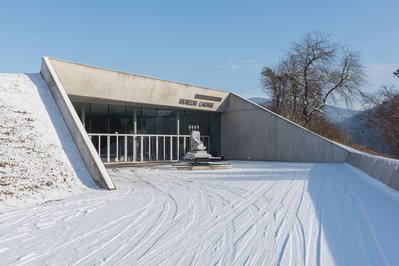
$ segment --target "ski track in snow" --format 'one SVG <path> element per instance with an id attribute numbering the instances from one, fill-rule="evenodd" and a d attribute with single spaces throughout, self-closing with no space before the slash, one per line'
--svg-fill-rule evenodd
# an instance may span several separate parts
<path id="1" fill-rule="evenodd" d="M 174 171 L 165 166 L 111 169 L 110 173 L 117 185 L 117 191 L 90 190 L 83 194 L 33 207 L 0 213 L 0 243 L 1 265 L 233 265 L 394 265 L 399 263 L 399 256 L 395 249 L 398 244 L 399 228 L 399 193 L 395 192 L 346 164 L 328 164 L 245 162 L 233 162 L 233 169 L 214 171 Z"/>

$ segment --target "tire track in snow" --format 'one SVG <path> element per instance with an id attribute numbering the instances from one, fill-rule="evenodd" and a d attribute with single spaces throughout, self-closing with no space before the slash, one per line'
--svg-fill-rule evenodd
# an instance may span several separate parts
<path id="1" fill-rule="evenodd" d="M 171 230 L 178 225 L 178 224 L 185 216 L 191 212 L 191 207 L 188 208 L 181 213 L 177 215 L 177 203 L 173 196 L 168 193 L 163 191 L 144 179 L 148 173 L 146 170 L 144 174 L 135 172 L 135 176 L 140 179 L 146 184 L 164 197 L 169 206 L 166 217 L 156 226 L 151 227 L 146 234 L 142 236 L 140 241 L 135 241 L 140 244 L 133 247 L 130 252 L 121 257 L 122 258 L 116 262 L 118 263 L 127 260 L 131 263 L 135 263 L 144 257 L 151 248 L 165 235 Z M 173 223 L 167 224 L 166 221 L 173 221 Z M 123 251 L 121 248 L 118 252 L 119 253 Z M 156 218 L 156 222 L 160 221 Z"/>
<path id="2" fill-rule="evenodd" d="M 224 232 L 219 230 L 219 227 L 224 227 L 223 220 L 233 220 L 237 216 L 237 212 L 241 213 L 240 210 L 248 207 L 253 203 L 254 199 L 248 196 L 251 195 L 261 195 L 265 189 L 263 184 L 260 184 L 257 188 L 252 191 L 250 191 L 246 197 L 244 197 L 248 199 L 242 201 L 238 200 L 230 205 L 226 214 L 222 216 L 216 217 L 210 217 L 200 222 L 201 225 L 208 225 L 202 228 L 200 227 L 199 237 L 189 237 L 184 239 L 177 244 L 183 248 L 183 246 L 188 246 L 183 243 L 191 243 L 195 241 L 198 243 L 202 243 L 206 239 L 214 239 L 217 237 L 221 237 L 220 232 Z M 187 249 L 186 247 L 185 252 L 188 253 L 193 253 L 199 244 L 192 245 Z"/>
<path id="3" fill-rule="evenodd" d="M 227 219 L 228 220 L 233 220 L 238 215 L 237 212 L 241 214 L 241 210 L 245 210 L 246 209 L 255 202 L 266 193 L 274 187 L 277 183 L 276 181 L 271 187 L 267 186 L 263 187 L 264 184 L 260 184 L 257 188 L 252 191 L 245 197 L 243 198 L 249 198 L 245 201 L 240 200 L 239 198 L 237 203 L 231 205 L 236 207 L 231 211 L 229 212 L 223 218 Z M 217 225 L 221 222 L 217 219 L 205 232 L 201 231 L 200 236 L 201 234 L 200 242 L 210 237 L 216 238 L 212 235 L 216 232 L 213 232 L 219 228 L 215 227 L 215 225 Z M 253 219 L 249 219 L 247 223 L 252 224 L 256 221 Z M 279 194 L 283 194 L 284 193 L 284 189 L 282 189 Z M 186 252 L 190 252 L 192 250 L 190 250 Z M 194 249 L 195 247 L 190 248 Z M 198 238 L 197 241 L 198 243 Z M 191 240 L 186 240 L 189 241 Z"/>
<path id="4" fill-rule="evenodd" d="M 211 217 L 207 219 L 210 221 L 210 222 L 214 220 L 214 217 Z M 223 217 L 219 217 L 218 221 L 215 223 L 219 223 L 217 222 L 223 219 Z M 265 190 L 261 190 L 259 193 L 263 192 Z M 237 199 L 237 203 L 233 203 L 236 204 L 240 201 L 238 200 Z M 207 221 L 203 221 L 203 223 L 207 223 Z M 253 191 L 250 193 L 249 194 L 253 193 Z M 257 186 L 259 187 L 262 185 Z M 250 197 L 249 200 L 251 200 Z M 178 241 L 177 239 L 176 241 Z"/>
<path id="5" fill-rule="evenodd" d="M 29 246 L 29 243 L 47 232 L 53 232 L 52 227 L 58 228 L 59 222 L 65 222 L 73 218 L 90 213 L 95 206 L 103 205 L 103 203 L 92 204 L 85 206 L 80 206 L 80 201 L 79 201 L 79 206 L 75 207 L 69 207 L 68 210 L 61 210 L 66 205 L 72 205 L 70 204 L 66 204 L 62 201 L 58 201 L 55 205 L 51 202 L 45 209 L 43 205 L 32 208 L 33 212 L 25 216 L 5 225 L 3 225 L 2 230 L 7 231 L 7 239 L 14 239 L 19 232 L 28 233 L 30 237 L 24 237 L 20 242 L 12 242 L 9 244 L 10 250 L 13 250 L 17 254 L 7 256 L 6 261 L 10 261 L 15 256 L 20 257 L 17 251 L 20 247 Z M 33 250 L 38 250 L 43 243 L 38 244 L 29 248 Z M 18 217 L 21 213 L 26 213 L 28 210 L 19 210 L 18 215 L 14 215 L 14 218 Z M 30 236 L 34 232 L 42 232 L 36 236 Z M 29 256 L 30 260 L 38 255 L 33 254 Z M 24 256 L 24 260 L 29 257 Z M 9 230 L 5 230 L 5 228 L 9 228 Z M 6 240 L 4 235 L 2 238 Z M 57 244 L 58 238 L 57 241 L 53 244 Z M 57 203 L 62 202 L 61 205 Z M 35 253 L 42 253 L 40 251 Z M 95 200 L 94 198 L 89 201 Z"/>
<path id="6" fill-rule="evenodd" d="M 289 182 L 284 190 L 286 192 L 274 198 L 265 215 L 265 219 L 273 213 L 275 218 L 270 220 L 262 219 L 266 222 L 260 226 L 268 228 L 268 232 L 264 238 L 257 240 L 260 244 L 260 249 L 254 255 L 253 260 L 255 264 L 260 264 L 266 262 L 276 264 L 280 262 L 276 256 L 282 252 L 278 245 L 282 245 L 278 238 L 290 236 L 290 246 L 293 245 L 292 241 L 297 241 L 293 237 L 292 231 L 295 230 L 295 226 L 294 222 L 296 219 L 297 212 L 293 212 L 290 210 L 295 209 L 298 211 L 302 203 L 302 200 L 294 200 L 297 199 L 301 199 L 304 192 L 303 185 L 301 186 L 297 183 L 305 182 L 301 180 L 297 180 L 295 177 Z M 273 258 L 267 258 L 267 254 L 273 254 Z M 289 255 L 292 256 L 292 248 Z M 271 248 L 274 252 L 269 252 Z"/>
<path id="7" fill-rule="evenodd" d="M 248 245 L 252 242 L 255 242 L 255 235 L 258 230 L 259 225 L 260 224 L 256 223 L 251 224 L 253 225 L 245 226 L 240 227 L 247 229 L 243 232 L 236 232 L 237 237 L 236 238 L 234 244 L 235 253 L 234 260 L 234 264 L 241 265 L 243 265 L 250 260 L 251 256 L 255 253 L 256 249 L 256 245 Z M 253 217 L 259 214 L 260 209 L 255 206 L 255 204 L 252 204 L 250 210 L 251 208 L 252 215 Z M 237 245 L 240 241 L 244 241 L 245 240 L 244 244 L 243 245 L 240 249 L 238 253 L 237 252 Z M 241 260 L 244 259 L 244 261 Z"/>
<path id="8" fill-rule="evenodd" d="M 94 254 L 101 252 L 104 249 L 113 242 L 114 242 L 133 227 L 134 226 L 142 219 L 147 212 L 148 210 L 148 208 L 145 209 L 137 218 L 134 222 L 130 224 L 125 228 L 113 236 L 108 240 L 100 246 L 93 251 L 89 253 L 85 256 L 74 262 L 72 265 L 79 265 L 79 264 L 92 258 Z"/>
<path id="9" fill-rule="evenodd" d="M 88 209 L 93 206 L 86 206 L 87 202 L 97 202 L 92 205 L 100 205 L 106 201 L 104 200 L 111 200 L 122 199 L 131 192 L 129 190 L 121 196 L 111 196 L 97 197 L 79 200 L 71 202 L 64 202 L 64 200 L 59 200 L 50 202 L 50 203 L 57 202 L 57 204 L 52 204 L 44 206 L 43 204 L 37 207 L 31 208 L 31 213 L 29 213 L 24 209 L 12 212 L 14 214 L 9 216 L 5 214 L 2 215 L 6 217 L 0 221 L 0 229 L 8 226 L 12 226 L 23 222 L 27 223 L 32 220 L 36 220 L 37 217 L 45 217 L 49 215 L 53 215 L 56 210 L 62 208 L 69 207 L 70 204 L 76 205 L 80 205 L 75 207 L 75 209 L 69 209 L 64 212 L 78 211 L 84 209 Z M 13 220 L 12 223 L 6 223 L 7 220 L 11 220 L 19 216 L 20 216 L 19 220 Z M 0 218 L 1 219 L 2 214 Z"/>
<path id="10" fill-rule="evenodd" d="M 109 223 L 99 227 L 84 234 L 55 248 L 43 253 L 43 254 L 34 257 L 28 260 L 22 262 L 20 265 L 25 265 L 39 260 L 53 255 L 56 253 L 61 251 L 67 247 L 71 246 L 77 243 L 82 240 L 92 236 L 105 230 L 106 229 L 110 228 L 119 223 L 119 222 L 132 217 L 138 213 L 139 212 L 146 209 L 150 204 L 144 206 L 138 210 L 134 212 L 120 217 L 120 218 L 116 219 Z"/>
<path id="11" fill-rule="evenodd" d="M 269 227 L 269 225 L 256 223 L 261 219 L 264 221 L 264 219 L 271 213 L 270 210 L 272 210 L 273 206 L 277 205 L 278 203 L 284 196 L 282 196 L 286 187 L 289 184 L 284 184 L 284 188 L 280 190 L 280 191 L 277 195 L 273 196 L 273 200 L 268 206 L 267 204 L 267 208 L 262 209 L 262 212 L 257 212 L 259 213 L 247 221 L 244 226 L 250 226 L 254 224 L 259 225 L 260 228 L 265 227 L 263 228 Z M 251 239 L 247 240 L 250 241 L 254 243 L 259 243 L 261 242 L 262 234 L 255 234 L 255 239 Z M 274 186 L 269 189 L 270 191 Z M 266 190 L 264 194 L 267 194 Z M 257 197 L 256 200 L 258 200 Z"/>

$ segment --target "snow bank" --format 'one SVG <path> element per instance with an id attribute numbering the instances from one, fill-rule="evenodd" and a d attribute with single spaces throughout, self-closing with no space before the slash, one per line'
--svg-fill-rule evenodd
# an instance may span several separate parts
<path id="1" fill-rule="evenodd" d="M 13 207 L 22 206 L 62 198 L 70 194 L 85 190 L 89 187 L 95 187 L 85 166 L 82 161 L 65 125 L 49 90 L 39 74 L 0 74 L 0 203 L 0 211 Z"/>

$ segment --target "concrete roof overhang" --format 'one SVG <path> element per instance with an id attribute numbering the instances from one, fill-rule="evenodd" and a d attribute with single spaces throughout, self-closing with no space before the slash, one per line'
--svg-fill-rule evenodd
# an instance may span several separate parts
<path id="1" fill-rule="evenodd" d="M 190 109 L 206 111 L 224 112 L 229 92 L 205 88 L 197 86 L 153 78 L 110 70 L 57 59 L 49 58 L 51 64 L 70 99 L 77 101 L 93 101 L 95 102 L 125 104 L 148 106 L 155 106 Z"/>

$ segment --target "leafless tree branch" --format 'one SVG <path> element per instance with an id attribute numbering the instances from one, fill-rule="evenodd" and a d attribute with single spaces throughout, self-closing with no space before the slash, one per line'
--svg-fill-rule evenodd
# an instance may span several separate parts
<path id="1" fill-rule="evenodd" d="M 341 47 L 329 40 L 330 36 L 318 32 L 306 34 L 299 42 L 293 43 L 291 48 L 284 59 L 274 69 L 266 68 L 270 71 L 262 71 L 262 87 L 271 97 L 273 101 L 273 109 L 279 113 L 293 118 L 293 120 L 302 121 L 305 126 L 309 123 L 315 113 L 320 112 L 329 101 L 334 102 L 342 100 L 350 104 L 356 96 L 362 95 L 361 88 L 365 81 L 363 67 L 360 63 L 360 55 L 346 47 Z"/>

